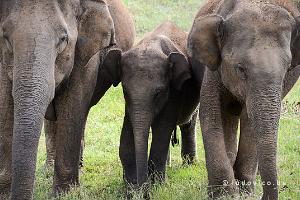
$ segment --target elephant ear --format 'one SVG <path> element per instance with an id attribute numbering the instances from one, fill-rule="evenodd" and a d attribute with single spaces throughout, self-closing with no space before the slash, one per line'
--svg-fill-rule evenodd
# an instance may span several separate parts
<path id="1" fill-rule="evenodd" d="M 76 53 L 77 61 L 81 66 L 85 66 L 87 64 L 91 57 L 104 48 L 115 44 L 115 35 L 114 24 L 107 5 L 104 1 L 100 0 L 96 1 L 91 1 L 87 0 L 85 1 L 81 1 L 83 12 L 80 17 L 78 28 L 78 37 L 76 47 Z"/>
<path id="2" fill-rule="evenodd" d="M 295 18 L 296 24 L 296 25 L 293 32 L 292 36 L 292 40 L 291 47 L 293 58 L 291 67 L 295 67 L 300 64 L 300 16 L 299 16 Z"/>
<path id="3" fill-rule="evenodd" d="M 222 17 L 218 15 L 209 15 L 209 16 L 197 18 L 195 21 L 191 31 L 189 35 L 188 42 L 188 53 L 190 58 L 195 61 L 192 63 L 198 63 L 202 64 L 206 66 L 213 71 L 217 70 L 221 63 L 221 42 L 223 34 L 224 28 L 224 21 Z M 193 69 L 198 66 L 193 66 L 192 65 Z M 197 71 L 196 69 L 192 71 Z"/>
<path id="4" fill-rule="evenodd" d="M 172 83 L 173 87 L 177 90 L 180 90 L 185 81 L 186 81 L 192 77 L 189 63 L 186 57 L 180 52 L 174 52 L 169 55 L 168 59 L 171 64 L 172 74 Z"/>
<path id="5" fill-rule="evenodd" d="M 121 80 L 121 65 L 122 53 L 121 49 L 110 49 L 106 55 L 103 62 L 102 70 L 105 70 L 110 78 L 111 81 L 114 87 L 118 86 Z"/>
<path id="6" fill-rule="evenodd" d="M 164 54 L 168 56 L 168 60 L 171 66 L 171 83 L 173 87 L 177 90 L 180 90 L 185 81 L 186 81 L 192 77 L 189 63 L 186 57 L 179 49 L 167 36 L 161 35 L 157 37 L 159 37 L 160 45 Z"/>

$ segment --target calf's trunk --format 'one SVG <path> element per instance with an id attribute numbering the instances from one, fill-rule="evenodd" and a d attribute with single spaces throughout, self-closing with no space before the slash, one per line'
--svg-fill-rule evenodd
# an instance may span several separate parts
<path id="1" fill-rule="evenodd" d="M 143 184 L 147 183 L 148 177 L 148 146 L 149 132 L 151 124 L 152 118 L 150 113 L 151 112 L 143 110 L 146 108 L 134 108 L 131 115 L 131 119 L 132 123 L 134 138 L 135 150 L 136 158 L 137 180 L 137 187 L 140 188 L 144 185 Z"/>

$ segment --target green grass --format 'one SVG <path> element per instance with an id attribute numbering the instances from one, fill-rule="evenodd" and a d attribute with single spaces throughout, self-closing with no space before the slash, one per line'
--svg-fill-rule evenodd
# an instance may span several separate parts
<path id="1" fill-rule="evenodd" d="M 122 178 L 122 169 L 118 154 L 119 139 L 122 123 L 124 111 L 124 102 L 121 87 L 111 88 L 99 104 L 92 109 L 89 116 L 86 129 L 86 147 L 84 153 L 84 166 L 83 171 L 80 177 L 81 186 L 73 190 L 61 198 L 64 200 L 85 199 L 83 200 L 103 199 L 108 200 L 123 199 L 125 195 L 125 190 Z M 158 200 L 183 200 L 206 199 L 207 173 L 205 167 L 204 150 L 200 131 L 198 127 L 198 161 L 195 165 L 187 167 L 181 165 L 180 150 L 180 146 L 172 147 L 172 166 L 167 169 L 167 179 L 166 183 L 160 186 L 154 186 L 151 191 L 152 199 Z M 280 189 L 280 199 L 288 199 L 293 200 L 300 199 L 300 115 L 295 113 L 288 109 L 288 112 L 284 113 L 280 122 L 279 137 L 279 154 L 278 158 Z M 163 21 L 167 19 L 171 20 L 175 22 L 186 31 L 190 29 L 193 19 L 201 3 L 201 0 L 153 0 L 149 1 L 143 0 L 124 0 L 135 18 L 137 37 L 141 38 L 144 33 L 152 30 Z M 35 199 L 40 200 L 49 199 L 49 193 L 51 192 L 52 178 L 52 173 L 44 171 L 45 153 L 45 142 L 44 135 L 42 135 L 39 147 L 38 161 L 36 177 Z M 300 80 L 297 85 L 285 100 L 289 107 L 293 107 L 295 103 L 300 102 Z M 256 196 L 252 199 L 257 199 L 261 194 L 262 190 L 259 184 L 256 190 Z"/>
<path id="2" fill-rule="evenodd" d="M 206 1 L 200 0 L 184 0 L 186 1 L 178 0 L 150 0 L 152 1 L 144 0 L 124 0 L 124 1 L 132 14 L 133 15 L 136 27 L 137 38 L 139 39 L 142 38 L 145 33 L 153 31 L 155 27 L 156 27 L 160 24 L 166 20 L 170 20 L 174 22 L 185 31 L 189 31 L 193 22 L 193 19 L 201 5 Z"/>

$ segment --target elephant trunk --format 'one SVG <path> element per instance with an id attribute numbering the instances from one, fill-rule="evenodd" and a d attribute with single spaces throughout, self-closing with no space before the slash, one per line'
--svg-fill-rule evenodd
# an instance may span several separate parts
<path id="1" fill-rule="evenodd" d="M 131 115 L 130 115 L 132 123 L 134 138 L 135 150 L 136 158 L 137 180 L 137 184 L 138 188 L 140 188 L 147 182 L 148 176 L 148 143 L 150 127 L 152 122 L 152 115 L 150 111 L 145 108 L 145 106 L 139 106 L 135 108 L 133 108 L 131 112 L 130 110 Z"/>
<path id="2" fill-rule="evenodd" d="M 278 127 L 279 123 L 280 116 L 281 102 L 281 93 L 282 87 L 280 83 L 269 83 L 262 87 L 254 89 L 256 90 L 251 90 L 251 94 L 249 95 L 246 103 L 249 116 L 255 133 L 256 141 L 258 164 L 259 169 L 263 183 L 263 199 L 278 199 L 277 172 L 276 164 L 277 144 Z"/>
<path id="3" fill-rule="evenodd" d="M 25 40 L 23 35 L 22 40 L 14 42 L 19 46 L 14 51 L 13 91 L 14 103 L 14 124 L 12 150 L 12 183 L 11 190 L 12 194 L 11 199 L 17 200 L 20 199 L 32 199 L 33 195 L 33 189 L 35 177 L 35 173 L 37 153 L 38 144 L 43 121 L 45 114 L 47 108 L 54 95 L 54 88 L 55 86 L 54 75 L 55 57 L 54 48 L 49 48 L 44 45 L 38 46 L 40 44 L 39 38 L 30 36 Z M 45 40 L 43 36 L 40 40 Z"/>

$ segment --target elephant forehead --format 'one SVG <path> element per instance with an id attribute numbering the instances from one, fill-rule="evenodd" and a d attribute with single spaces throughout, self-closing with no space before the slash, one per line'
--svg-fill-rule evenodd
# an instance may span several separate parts
<path id="1" fill-rule="evenodd" d="M 138 65 L 132 65 L 125 68 L 127 69 L 123 70 L 123 78 L 128 79 L 144 81 L 143 80 L 157 81 L 161 81 L 165 79 L 166 77 L 166 70 L 165 70 L 161 68 L 149 66 L 141 65 L 136 64 Z"/>
<path id="2" fill-rule="evenodd" d="M 282 7 L 272 4 L 265 2 L 259 2 L 255 3 L 251 2 L 247 2 L 239 6 L 235 12 L 228 18 L 228 22 L 232 24 L 236 24 L 237 26 L 244 27 L 252 27 L 258 29 L 266 29 L 277 31 L 283 30 L 291 28 L 292 22 L 294 21 L 292 16 L 287 10 Z"/>
<path id="3" fill-rule="evenodd" d="M 251 7 L 246 7 L 240 8 L 226 20 L 225 25 L 226 36 L 228 40 L 226 46 L 231 50 L 240 52 L 245 51 L 250 48 L 259 46 L 264 47 L 281 48 L 285 48 L 290 46 L 290 41 L 292 30 L 292 25 L 293 21 L 290 17 L 288 12 L 282 8 L 273 6 L 275 5 L 253 6 Z M 234 47 L 239 47 L 240 51 Z"/>
<path id="4" fill-rule="evenodd" d="M 156 50 L 150 50 L 144 49 L 146 50 L 133 50 L 125 54 L 123 58 L 123 71 L 130 71 L 138 73 L 143 72 L 143 73 L 152 74 L 163 74 L 167 72 L 168 61 L 166 56 L 160 52 Z"/>
<path id="5" fill-rule="evenodd" d="M 135 81 L 142 82 L 144 81 L 149 82 L 147 81 L 156 82 L 162 82 L 166 81 L 167 75 L 167 71 L 166 67 L 164 67 L 165 63 L 159 62 L 153 60 L 137 58 L 135 60 L 131 60 L 127 63 L 123 65 L 122 69 L 123 79 L 125 82 L 128 81 Z"/>

